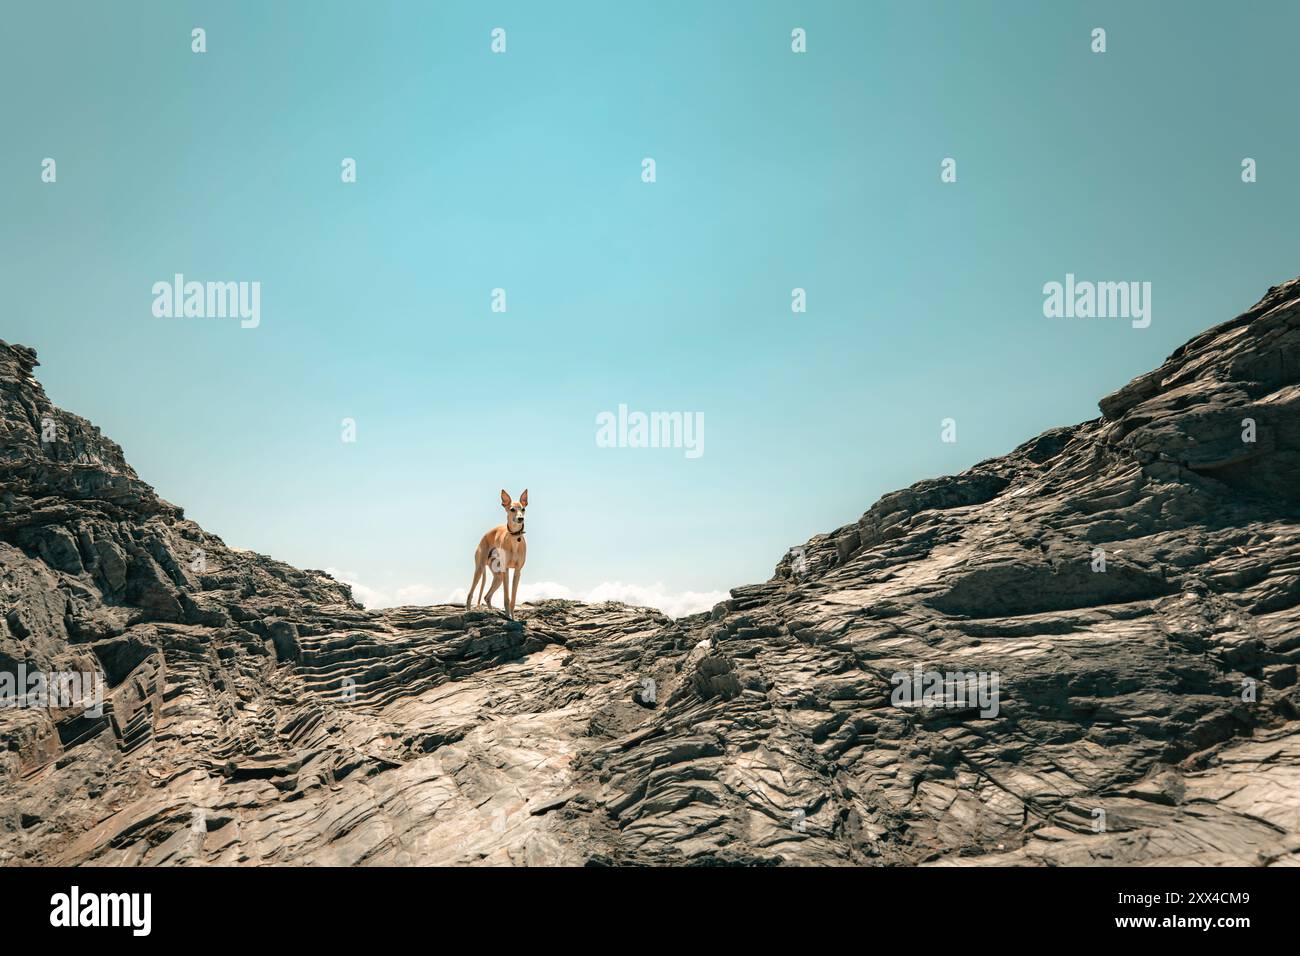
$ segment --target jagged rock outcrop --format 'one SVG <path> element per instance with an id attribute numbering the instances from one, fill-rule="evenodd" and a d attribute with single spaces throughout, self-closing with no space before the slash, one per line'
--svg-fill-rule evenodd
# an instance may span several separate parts
<path id="1" fill-rule="evenodd" d="M 1195 338 L 1155 370 L 1101 400 L 1101 419 L 1051 431 L 958 476 L 925 481 L 882 498 L 855 523 L 810 540 L 763 584 L 739 588 L 710 614 L 673 621 L 649 609 L 552 601 L 521 607 L 520 620 L 447 606 L 366 611 L 331 577 L 229 547 L 158 498 L 92 424 L 52 406 L 33 377 L 34 352 L 0 343 L 0 671 L 91 671 L 109 688 L 100 717 L 76 706 L 0 709 L 0 863 L 179 864 L 621 864 L 987 864 L 1300 863 L 1300 279 L 1291 280 L 1244 314 Z M 998 705 L 900 706 L 894 676 L 919 669 L 996 677 Z"/>

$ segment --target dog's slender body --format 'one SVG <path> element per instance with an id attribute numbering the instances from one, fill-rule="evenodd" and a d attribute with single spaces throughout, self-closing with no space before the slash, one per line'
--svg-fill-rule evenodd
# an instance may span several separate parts
<path id="1" fill-rule="evenodd" d="M 475 589 L 479 590 L 478 604 L 486 603 L 490 607 L 493 596 L 499 587 L 503 587 L 503 603 L 507 616 L 512 618 L 521 572 L 526 559 L 527 548 L 524 538 L 524 518 L 528 500 L 527 489 L 522 493 L 518 501 L 513 501 L 508 493 L 501 490 L 501 503 L 507 514 L 507 522 L 490 530 L 481 538 L 475 553 L 475 571 L 465 605 L 468 610 L 473 601 Z M 491 587 L 484 598 L 483 589 L 486 585 L 486 574 L 490 571 L 493 575 Z M 509 571 L 514 570 L 513 585 L 509 578 Z"/>

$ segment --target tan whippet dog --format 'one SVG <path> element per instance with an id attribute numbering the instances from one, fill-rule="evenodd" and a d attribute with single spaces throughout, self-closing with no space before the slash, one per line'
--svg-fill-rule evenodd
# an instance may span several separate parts
<path id="1" fill-rule="evenodd" d="M 526 559 L 526 544 L 524 540 L 524 526 L 525 512 L 528 502 L 528 490 L 523 491 L 518 501 L 513 501 L 507 491 L 501 490 L 500 495 L 501 503 L 507 514 L 507 523 L 493 528 L 482 537 L 475 552 L 475 571 L 465 606 L 469 610 L 476 586 L 480 589 L 479 605 L 485 601 L 490 608 L 492 598 L 498 587 L 503 585 L 503 603 L 507 616 L 512 618 L 518 589 L 520 574 Z M 486 581 L 485 568 L 491 570 L 493 578 L 491 587 L 484 600 L 482 593 Z M 513 587 L 507 577 L 511 568 L 514 572 Z"/>

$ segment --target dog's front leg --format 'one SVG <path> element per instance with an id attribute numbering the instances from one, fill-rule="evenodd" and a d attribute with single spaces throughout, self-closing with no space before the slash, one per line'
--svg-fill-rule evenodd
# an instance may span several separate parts
<path id="1" fill-rule="evenodd" d="M 515 606 L 517 594 L 522 568 L 515 568 L 513 583 L 513 588 L 510 593 L 509 610 L 509 616 L 513 618 L 513 613 Z"/>

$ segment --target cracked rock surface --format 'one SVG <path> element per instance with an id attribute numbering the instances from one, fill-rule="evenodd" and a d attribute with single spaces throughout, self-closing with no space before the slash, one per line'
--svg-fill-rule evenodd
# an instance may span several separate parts
<path id="1" fill-rule="evenodd" d="M 223 544 L 155 494 L 90 422 L 52 406 L 34 377 L 35 353 L 0 341 L 0 673 L 91 672 L 104 682 L 103 712 L 87 714 L 86 700 L 0 708 L 0 864 L 580 864 L 1298 865 L 1300 854 L 1300 280 L 1292 280 L 1100 402 L 1100 419 L 1043 433 L 1000 458 L 884 496 L 856 522 L 811 540 L 765 583 L 736 589 L 710 613 L 672 620 L 651 609 L 555 601 L 520 606 L 517 620 L 447 605 L 365 611 L 339 581 Z M 948 697 L 898 704 L 896 677 L 920 670 L 996 678 L 996 705 Z"/>

